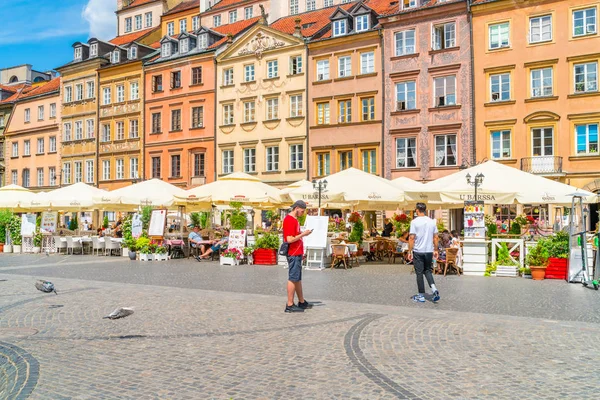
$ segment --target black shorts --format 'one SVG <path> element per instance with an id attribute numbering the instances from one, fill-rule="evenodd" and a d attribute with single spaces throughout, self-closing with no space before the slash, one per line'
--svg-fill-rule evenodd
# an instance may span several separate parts
<path id="1" fill-rule="evenodd" d="M 288 280 L 292 282 L 297 282 L 301 281 L 302 277 L 302 262 L 303 256 L 289 256 L 287 257 L 289 272 L 288 270 L 289 276 Z"/>

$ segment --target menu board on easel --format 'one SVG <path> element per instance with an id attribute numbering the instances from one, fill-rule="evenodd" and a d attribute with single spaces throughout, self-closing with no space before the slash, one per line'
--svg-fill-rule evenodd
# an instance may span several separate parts
<path id="1" fill-rule="evenodd" d="M 229 236 L 228 244 L 228 248 L 233 249 L 238 249 L 243 251 L 243 250 L 246 246 L 246 230 L 231 230 Z"/>
<path id="2" fill-rule="evenodd" d="M 163 238 L 166 224 L 167 209 L 157 209 L 152 211 L 148 231 L 148 236 L 152 238 L 157 237 Z"/>
<path id="3" fill-rule="evenodd" d="M 484 202 L 482 201 L 466 201 L 464 208 L 464 238 L 480 238 L 485 239 L 486 235 L 485 221 Z"/>
<path id="4" fill-rule="evenodd" d="M 41 225 L 40 230 L 45 233 L 54 233 L 56 232 L 57 224 L 58 213 L 56 212 L 43 212 L 42 215 Z"/>

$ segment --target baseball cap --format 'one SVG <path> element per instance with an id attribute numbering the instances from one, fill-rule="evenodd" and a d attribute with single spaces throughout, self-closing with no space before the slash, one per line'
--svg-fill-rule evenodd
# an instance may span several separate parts
<path id="1" fill-rule="evenodd" d="M 307 204 L 302 200 L 298 200 L 293 204 L 291 208 L 292 210 L 296 208 L 306 209 L 307 208 Z"/>

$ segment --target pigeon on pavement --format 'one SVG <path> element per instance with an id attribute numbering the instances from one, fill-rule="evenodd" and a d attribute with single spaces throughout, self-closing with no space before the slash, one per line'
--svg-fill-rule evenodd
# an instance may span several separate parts
<path id="1" fill-rule="evenodd" d="M 124 318 L 134 313 L 134 309 L 130 307 L 120 307 L 116 309 L 111 313 L 103 318 L 104 319 L 117 319 Z"/>
<path id="2" fill-rule="evenodd" d="M 56 291 L 53 283 L 48 281 L 40 280 L 38 280 L 35 284 L 36 289 L 45 293 L 49 293 L 53 292 L 57 295 L 57 291 Z"/>

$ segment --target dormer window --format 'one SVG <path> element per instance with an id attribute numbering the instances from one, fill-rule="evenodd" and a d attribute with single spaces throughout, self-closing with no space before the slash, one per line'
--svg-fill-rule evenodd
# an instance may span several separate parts
<path id="1" fill-rule="evenodd" d="M 402 9 L 407 9 L 411 8 L 416 7 L 417 3 L 417 0 L 402 0 Z"/>
<path id="2" fill-rule="evenodd" d="M 162 44 L 161 53 L 161 57 L 169 57 L 171 54 L 171 44 L 169 43 L 164 43 Z"/>
<path id="3" fill-rule="evenodd" d="M 117 49 L 113 51 L 112 56 L 112 62 L 113 64 L 121 62 L 120 61 L 120 51 Z"/>
<path id="4" fill-rule="evenodd" d="M 201 49 L 206 49 L 208 46 L 208 34 L 200 34 L 202 35 L 198 36 L 198 48 Z"/>
<path id="5" fill-rule="evenodd" d="M 128 56 L 129 59 L 132 60 L 137 58 L 137 46 L 132 46 L 131 48 L 130 46 L 128 53 L 129 53 Z"/>
<path id="6" fill-rule="evenodd" d="M 180 53 L 187 53 L 189 49 L 189 39 L 187 38 L 180 40 Z"/>
<path id="7" fill-rule="evenodd" d="M 96 43 L 94 43 L 90 45 L 90 58 L 92 57 L 96 57 L 98 54 L 98 44 Z"/>
<path id="8" fill-rule="evenodd" d="M 344 19 L 340 19 L 342 20 L 337 20 L 333 22 L 333 36 L 341 36 L 347 34 L 347 21 Z"/>
<path id="9" fill-rule="evenodd" d="M 368 14 L 366 15 L 361 15 L 356 17 L 355 20 L 356 32 L 360 32 L 369 30 L 370 29 L 369 22 L 369 16 Z"/>
<path id="10" fill-rule="evenodd" d="M 74 57 L 75 61 L 81 61 L 82 57 L 82 47 L 80 46 L 76 47 L 75 48 L 74 53 Z"/>

